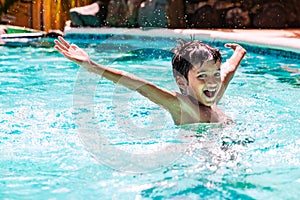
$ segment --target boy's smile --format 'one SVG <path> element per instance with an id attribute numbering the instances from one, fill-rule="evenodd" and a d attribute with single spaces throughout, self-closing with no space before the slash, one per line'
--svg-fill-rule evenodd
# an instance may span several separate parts
<path id="1" fill-rule="evenodd" d="M 205 62 L 200 66 L 200 64 L 196 64 L 188 73 L 188 82 L 185 90 L 187 94 L 202 104 L 206 106 L 210 106 L 214 104 L 218 93 L 221 87 L 221 76 L 220 69 L 221 63 L 219 62 L 215 63 L 214 59 L 209 61 Z"/>

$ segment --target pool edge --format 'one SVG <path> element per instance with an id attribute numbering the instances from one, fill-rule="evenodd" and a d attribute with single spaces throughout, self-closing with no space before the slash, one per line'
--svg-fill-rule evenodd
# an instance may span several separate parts
<path id="1" fill-rule="evenodd" d="M 236 30 L 232 29 L 228 30 L 218 29 L 178 29 L 156 28 L 125 28 L 103 27 L 98 28 L 66 28 L 64 32 L 66 37 L 71 36 L 80 38 L 80 34 L 84 37 L 91 36 L 98 36 L 126 35 L 142 37 L 178 38 L 187 39 L 193 38 L 210 41 L 213 43 L 222 43 L 232 42 L 241 44 L 250 52 L 276 55 L 276 57 L 282 56 L 283 57 L 300 59 L 300 38 L 291 38 L 286 36 L 286 32 L 283 30 Z"/>

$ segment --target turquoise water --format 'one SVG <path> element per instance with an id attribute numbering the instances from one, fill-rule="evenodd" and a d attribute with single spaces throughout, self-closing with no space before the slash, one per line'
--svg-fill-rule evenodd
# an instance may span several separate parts
<path id="1" fill-rule="evenodd" d="M 16 48 L 0 47 L 0 93 L 1 97 L 0 130 L 0 199 L 298 199 L 300 179 L 300 82 L 299 73 L 287 72 L 284 68 L 300 69 L 300 62 L 296 59 L 254 53 L 249 50 L 221 102 L 220 108 L 237 123 L 223 128 L 217 126 L 199 125 L 180 127 L 174 126 L 168 113 L 134 92 L 127 90 L 108 81 L 89 74 L 61 56 L 52 48 Z M 175 44 L 173 40 L 141 40 L 119 37 L 102 41 L 73 40 L 89 53 L 94 60 L 134 74 L 169 90 L 178 90 L 172 76 L 169 51 Z M 225 61 L 232 52 L 219 45 Z"/>

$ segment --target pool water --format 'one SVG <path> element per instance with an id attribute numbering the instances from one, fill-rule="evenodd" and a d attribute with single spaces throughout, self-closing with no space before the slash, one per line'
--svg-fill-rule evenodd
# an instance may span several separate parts
<path id="1" fill-rule="evenodd" d="M 300 69 L 299 59 L 288 58 L 277 55 L 260 54 L 250 49 L 235 75 L 220 104 L 221 109 L 237 123 L 224 127 L 205 124 L 179 127 L 174 125 L 168 113 L 136 93 L 86 72 L 73 63 L 64 58 L 53 48 L 11 48 L 1 46 L 0 51 L 0 93 L 1 97 L 0 128 L 0 199 L 189 199 L 297 199 L 300 195 L 300 91 L 300 80 L 299 73 L 288 72 L 285 68 Z M 173 39 L 126 37 L 115 37 L 103 41 L 83 40 L 71 40 L 86 50 L 95 61 L 121 70 L 125 70 L 169 90 L 179 91 L 172 77 L 170 49 L 176 44 Z M 232 54 L 231 50 L 224 48 L 221 43 L 216 43 L 225 60 Z"/>

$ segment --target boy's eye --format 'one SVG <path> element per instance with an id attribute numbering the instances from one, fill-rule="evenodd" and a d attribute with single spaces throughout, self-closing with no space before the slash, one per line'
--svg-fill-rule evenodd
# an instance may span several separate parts
<path id="1" fill-rule="evenodd" d="M 205 74 L 200 74 L 196 77 L 201 78 L 206 78 L 208 76 Z"/>
<path id="2" fill-rule="evenodd" d="M 215 77 L 217 77 L 221 76 L 220 72 L 216 72 L 215 75 Z"/>

